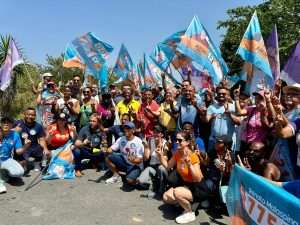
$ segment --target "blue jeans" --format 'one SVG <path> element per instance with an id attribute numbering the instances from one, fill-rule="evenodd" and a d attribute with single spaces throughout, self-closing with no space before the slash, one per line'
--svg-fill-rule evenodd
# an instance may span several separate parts
<path id="1" fill-rule="evenodd" d="M 81 160 L 84 159 L 90 159 L 90 160 L 98 165 L 99 165 L 100 161 L 104 161 L 105 157 L 105 153 L 104 152 L 94 153 L 90 153 L 92 152 L 88 149 L 84 148 L 76 148 L 74 149 L 73 150 L 74 159 L 75 165 L 75 170 L 82 170 L 82 165 Z"/>
<path id="2" fill-rule="evenodd" d="M 129 180 L 136 180 L 139 176 L 141 172 L 141 168 L 137 165 L 132 165 L 127 162 L 124 157 L 121 153 L 116 153 L 114 152 L 108 156 L 108 158 L 116 167 L 119 171 L 126 173 L 126 179 Z"/>
<path id="3" fill-rule="evenodd" d="M 11 158 L 8 159 L 4 161 L 0 161 L 0 184 L 3 184 L 3 178 L 4 180 L 8 177 L 1 177 L 7 175 L 10 177 L 22 177 L 24 173 L 24 169 L 23 168 L 17 161 Z"/>

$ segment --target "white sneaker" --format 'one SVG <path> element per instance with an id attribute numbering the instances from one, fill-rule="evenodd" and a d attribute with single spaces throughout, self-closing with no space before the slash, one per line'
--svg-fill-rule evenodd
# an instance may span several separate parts
<path id="1" fill-rule="evenodd" d="M 2 184 L 1 186 L 0 184 L 0 194 L 4 193 L 8 192 L 7 191 L 6 187 Z"/>
<path id="2" fill-rule="evenodd" d="M 196 220 L 196 217 L 194 212 L 187 212 L 177 217 L 175 220 L 178 224 L 184 224 L 192 222 Z"/>
<path id="3" fill-rule="evenodd" d="M 116 183 L 120 181 L 120 177 L 118 176 L 114 176 L 116 175 L 112 176 L 112 177 L 107 179 L 105 182 L 107 184 L 111 184 Z"/>

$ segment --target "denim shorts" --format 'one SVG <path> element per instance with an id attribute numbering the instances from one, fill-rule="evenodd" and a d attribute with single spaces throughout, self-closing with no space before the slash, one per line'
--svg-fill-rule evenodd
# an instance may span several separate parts
<path id="1" fill-rule="evenodd" d="M 108 159 L 115 165 L 118 170 L 123 172 L 126 173 L 126 179 L 132 180 L 136 180 L 139 176 L 141 172 L 141 168 L 137 165 L 132 165 L 128 163 L 127 162 L 124 157 L 121 153 L 112 153 L 112 154 L 108 156 Z"/>

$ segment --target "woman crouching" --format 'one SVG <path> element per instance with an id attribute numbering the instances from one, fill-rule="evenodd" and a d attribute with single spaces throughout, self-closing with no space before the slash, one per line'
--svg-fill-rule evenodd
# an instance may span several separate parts
<path id="1" fill-rule="evenodd" d="M 168 162 L 163 155 L 160 149 L 157 149 L 157 154 L 162 164 L 168 171 L 176 167 L 176 170 L 182 180 L 182 185 L 175 188 L 171 188 L 164 193 L 163 198 L 164 202 L 168 204 L 179 204 L 184 210 L 183 214 L 176 218 L 176 222 L 180 224 L 192 222 L 196 219 L 195 214 L 192 210 L 191 204 L 193 201 L 193 192 L 195 189 L 195 184 L 199 183 L 203 179 L 203 175 L 200 168 L 200 162 L 197 153 L 192 151 L 192 137 L 189 135 L 182 132 L 178 132 L 176 136 L 176 140 L 178 147 L 172 157 Z"/>

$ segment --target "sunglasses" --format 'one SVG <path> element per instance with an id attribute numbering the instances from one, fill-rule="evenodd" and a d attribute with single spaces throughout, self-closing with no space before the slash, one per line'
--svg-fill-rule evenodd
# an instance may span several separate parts
<path id="1" fill-rule="evenodd" d="M 178 138 L 176 138 L 176 142 L 181 143 L 185 140 L 184 139 Z"/>
<path id="2" fill-rule="evenodd" d="M 89 94 L 91 92 L 87 91 L 83 91 L 83 94 Z"/>
<path id="3" fill-rule="evenodd" d="M 72 80 L 75 82 L 79 82 L 81 80 Z"/>
<path id="4" fill-rule="evenodd" d="M 217 93 L 217 95 L 226 95 L 226 93 Z"/>

